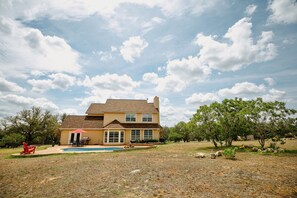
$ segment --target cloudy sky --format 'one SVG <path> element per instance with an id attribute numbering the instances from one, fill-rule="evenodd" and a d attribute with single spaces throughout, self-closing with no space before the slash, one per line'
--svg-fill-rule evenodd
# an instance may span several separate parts
<path id="1" fill-rule="evenodd" d="M 53 0 L 43 1 L 1 0 L 0 5 L 0 117 L 9 116 L 25 108 L 29 108 L 34 105 L 48 109 L 55 113 L 84 114 L 89 104 L 93 102 L 104 102 L 109 98 L 148 99 L 150 102 L 155 95 L 159 96 L 161 101 L 161 124 L 171 126 L 182 120 L 187 121 L 200 105 L 207 104 L 227 98 L 241 97 L 247 99 L 261 97 L 268 101 L 278 100 L 286 102 L 288 107 L 297 109 L 297 3 L 293 0 L 257 1 L 217 0 L 150 0 L 97 1 L 89 0 Z"/>

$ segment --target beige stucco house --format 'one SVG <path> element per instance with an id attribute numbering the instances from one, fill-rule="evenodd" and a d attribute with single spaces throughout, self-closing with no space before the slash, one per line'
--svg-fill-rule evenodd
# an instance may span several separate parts
<path id="1" fill-rule="evenodd" d="M 106 103 L 94 103 L 90 105 L 86 112 L 86 115 L 68 115 L 60 126 L 61 135 L 60 142 L 63 145 L 70 144 L 85 137 L 89 137 L 89 144 L 110 145 L 119 145 L 128 144 L 132 141 L 151 140 L 159 140 L 160 136 L 160 128 L 159 99 L 156 95 L 152 104 L 145 100 L 112 99 L 107 99 Z M 81 133 L 74 133 L 72 132 L 77 129 L 82 129 L 87 132 Z"/>

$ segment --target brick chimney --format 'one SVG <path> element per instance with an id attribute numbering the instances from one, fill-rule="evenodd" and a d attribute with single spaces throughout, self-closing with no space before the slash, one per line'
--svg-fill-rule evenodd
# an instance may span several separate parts
<path id="1" fill-rule="evenodd" d="M 154 98 L 153 104 L 154 102 L 154 106 L 158 111 L 159 109 L 159 98 L 160 97 L 156 96 Z"/>

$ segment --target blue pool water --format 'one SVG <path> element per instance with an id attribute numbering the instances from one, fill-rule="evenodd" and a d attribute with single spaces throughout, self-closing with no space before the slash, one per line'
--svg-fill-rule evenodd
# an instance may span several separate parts
<path id="1" fill-rule="evenodd" d="M 123 148 L 112 147 L 102 148 L 88 148 L 78 147 L 76 148 L 67 148 L 61 149 L 65 152 L 83 152 L 98 151 L 110 151 L 119 150 L 123 150 Z"/>

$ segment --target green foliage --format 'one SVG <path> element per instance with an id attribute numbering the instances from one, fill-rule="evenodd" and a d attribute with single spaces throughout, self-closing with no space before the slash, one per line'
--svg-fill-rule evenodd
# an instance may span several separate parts
<path id="1" fill-rule="evenodd" d="M 136 140 L 135 143 L 148 143 L 159 142 L 159 140 L 155 139 L 150 139 L 148 140 Z"/>
<path id="2" fill-rule="evenodd" d="M 176 132 L 170 132 L 169 136 L 169 140 L 171 141 L 178 142 L 182 140 L 182 135 Z"/>
<path id="3" fill-rule="evenodd" d="M 170 130 L 170 128 L 166 126 L 164 126 L 161 128 L 161 132 L 160 137 L 166 140 L 169 138 Z"/>
<path id="4" fill-rule="evenodd" d="M 235 147 L 233 148 L 228 148 L 223 151 L 223 156 L 224 154 L 225 158 L 230 159 L 235 159 L 236 155 L 236 152 L 237 148 Z"/>
<path id="5" fill-rule="evenodd" d="M 25 136 L 21 134 L 13 133 L 6 135 L 2 138 L 0 143 L 0 147 L 10 147 L 14 148 L 17 147 L 21 145 L 24 140 L 25 142 Z"/>
<path id="6" fill-rule="evenodd" d="M 262 148 L 264 148 L 266 139 L 272 138 L 276 136 L 282 137 L 286 136 L 293 137 L 297 134 L 297 118 L 291 118 L 296 112 L 296 110 L 286 108 L 285 103 L 276 101 L 274 102 L 264 102 L 260 97 L 255 100 L 243 100 L 239 98 L 234 99 L 224 99 L 221 103 L 215 102 L 209 105 L 200 106 L 196 113 L 193 116 L 188 123 L 182 122 L 177 123 L 174 127 L 170 128 L 169 139 L 173 141 L 206 140 L 204 139 L 211 141 L 215 147 L 222 146 L 232 146 L 232 142 L 237 139 L 238 136 L 245 137 L 248 135 L 253 135 L 259 142 Z"/>
<path id="7" fill-rule="evenodd" d="M 28 110 L 24 110 L 18 113 L 14 116 L 8 117 L 1 120 L 1 129 L 0 138 L 3 143 L 3 139 L 8 138 L 10 134 L 18 134 L 24 136 L 25 138 L 24 140 L 30 144 L 34 143 L 35 144 L 43 144 L 50 143 L 59 139 L 59 133 L 58 129 L 60 120 L 60 116 L 56 115 L 52 115 L 49 111 L 44 111 L 40 108 L 36 107 L 32 107 L 32 108 Z"/>

